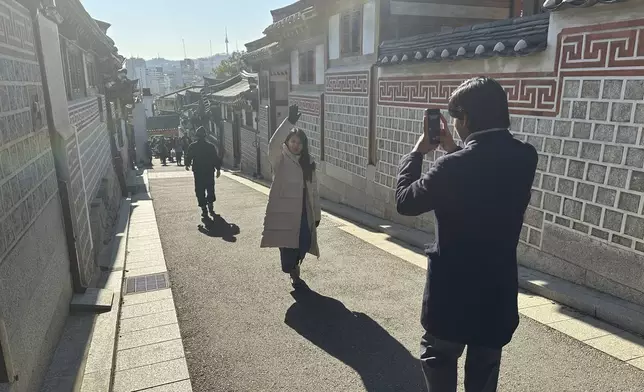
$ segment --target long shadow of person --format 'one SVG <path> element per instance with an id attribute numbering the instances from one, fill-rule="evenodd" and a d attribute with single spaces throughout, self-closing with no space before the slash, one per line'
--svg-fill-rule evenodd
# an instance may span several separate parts
<path id="1" fill-rule="evenodd" d="M 367 315 L 347 309 L 342 302 L 319 294 L 310 290 L 291 292 L 296 301 L 288 310 L 285 317 L 285 323 L 311 342 L 342 362 L 352 367 L 362 378 L 366 391 L 373 392 L 385 392 L 422 391 L 426 389 L 419 361 L 411 355 L 407 349 L 376 322 Z"/>
<path id="2" fill-rule="evenodd" d="M 237 225 L 228 223 L 223 217 L 216 215 L 213 219 L 207 218 L 202 218 L 202 223 L 204 224 L 198 226 L 198 230 L 202 233 L 211 237 L 221 238 L 225 241 L 230 242 L 236 242 L 238 239 L 234 237 L 240 233 L 240 229 Z"/>

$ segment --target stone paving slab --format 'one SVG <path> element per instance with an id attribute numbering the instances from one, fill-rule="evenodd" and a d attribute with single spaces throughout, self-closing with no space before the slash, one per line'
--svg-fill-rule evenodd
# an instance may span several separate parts
<path id="1" fill-rule="evenodd" d="M 147 292 L 127 294 L 120 299 L 121 305 L 112 392 L 154 391 L 191 392 L 192 388 L 187 368 L 182 340 L 171 288 Z M 160 240 L 153 203 L 148 192 L 147 197 L 141 198 L 135 201 L 130 220 L 130 228 L 124 274 L 126 278 L 168 272 Z M 148 183 L 147 177 L 144 182 Z"/>
<path id="2" fill-rule="evenodd" d="M 177 324 L 178 322 L 175 311 L 174 309 L 169 311 L 160 313 L 156 313 L 144 316 L 121 320 L 120 325 L 120 333 L 127 333 L 144 330 L 157 327 L 173 324 Z"/>
<path id="3" fill-rule="evenodd" d="M 185 358 L 181 358 L 160 363 L 115 372 L 113 392 L 132 392 L 189 379 L 189 374 Z"/>

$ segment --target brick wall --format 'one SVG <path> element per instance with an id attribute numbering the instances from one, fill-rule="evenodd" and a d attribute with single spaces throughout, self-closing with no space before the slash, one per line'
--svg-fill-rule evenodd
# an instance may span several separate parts
<path id="1" fill-rule="evenodd" d="M 71 292 L 71 281 L 68 256 L 56 175 L 49 133 L 46 123 L 42 82 L 29 11 L 13 0 L 0 0 L 0 282 L 0 318 L 6 326 L 9 339 L 7 348 L 12 354 L 13 365 L 20 378 L 10 386 L 13 392 L 38 390 L 65 321 Z"/>
<path id="2" fill-rule="evenodd" d="M 246 173 L 251 174 L 257 173 L 257 152 L 256 143 L 257 133 L 251 130 L 245 128 L 241 128 L 241 170 Z"/>
<path id="3" fill-rule="evenodd" d="M 272 175 L 272 169 L 268 160 L 268 152 L 269 130 L 269 107 L 264 105 L 260 105 L 258 115 L 259 121 L 258 126 L 260 149 L 261 174 L 266 178 L 270 178 Z"/>
<path id="4" fill-rule="evenodd" d="M 316 162 L 321 162 L 321 109 L 323 100 L 321 96 L 306 96 L 291 94 L 289 97 L 289 105 L 298 104 L 301 114 L 302 114 L 297 124 L 297 127 L 303 130 L 307 136 L 309 143 L 309 152 Z"/>
<path id="5" fill-rule="evenodd" d="M 339 167 L 361 177 L 366 177 L 366 169 L 368 157 L 368 97 L 344 96 L 325 94 L 325 161 L 329 164 Z"/>
<path id="6" fill-rule="evenodd" d="M 224 130 L 223 134 L 224 140 L 224 148 L 225 150 L 223 156 L 223 160 L 226 165 L 233 168 L 235 162 L 234 161 L 233 136 L 233 124 L 227 121 L 223 122 L 224 126 Z"/>
<path id="7" fill-rule="evenodd" d="M 516 138 L 534 145 L 540 154 L 530 205 L 525 216 L 519 251 L 521 262 L 538 269 L 644 305 L 644 204 L 644 153 L 642 129 L 644 123 L 644 52 L 635 50 L 636 41 L 643 38 L 644 19 L 624 22 L 563 28 L 549 54 L 533 55 L 533 62 L 555 71 L 536 73 L 488 73 L 499 81 L 507 91 L 511 114 L 511 129 Z M 444 109 L 451 93 L 463 80 L 476 75 L 416 74 L 380 76 L 376 124 L 378 159 L 375 182 L 392 189 L 395 183 L 396 168 L 401 156 L 410 151 L 422 128 L 423 107 L 432 106 Z M 439 150 L 425 160 L 425 169 L 442 154 Z M 480 63 L 472 61 L 472 69 L 478 69 Z"/>

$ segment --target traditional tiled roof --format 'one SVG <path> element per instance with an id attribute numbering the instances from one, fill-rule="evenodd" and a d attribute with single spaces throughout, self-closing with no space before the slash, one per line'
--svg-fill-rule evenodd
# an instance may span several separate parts
<path id="1" fill-rule="evenodd" d="M 274 42 L 255 50 L 251 52 L 245 53 L 242 57 L 244 60 L 250 63 L 254 63 L 266 60 L 272 58 L 276 54 L 281 52 L 280 46 L 278 42 Z"/>
<path id="2" fill-rule="evenodd" d="M 450 60 L 482 58 L 497 56 L 521 56 L 544 50 L 547 44 L 549 20 L 548 14 L 539 14 L 530 17 L 516 18 L 457 28 L 452 32 L 438 33 L 419 35 L 395 40 L 385 41 L 380 45 L 378 64 L 385 65 L 418 62 L 433 62 Z"/>
<path id="3" fill-rule="evenodd" d="M 210 94 L 209 96 L 214 102 L 227 103 L 233 104 L 244 99 L 245 94 L 253 89 L 256 85 L 256 81 L 257 75 L 245 72 L 241 72 L 238 76 L 232 78 L 225 82 L 223 82 L 229 86 Z"/>
<path id="4" fill-rule="evenodd" d="M 565 8 L 572 7 L 589 7 L 599 3 L 600 4 L 608 4 L 617 3 L 625 0 L 545 0 L 543 4 L 543 8 L 547 10 L 554 11 Z"/>
<path id="5" fill-rule="evenodd" d="M 308 6 L 309 0 L 300 0 L 293 3 L 277 9 L 271 10 L 270 12 L 273 18 L 273 22 L 276 22 L 290 15 L 295 13 Z"/>
<path id="6" fill-rule="evenodd" d="M 263 36 L 263 37 L 247 43 L 243 45 L 246 47 L 247 52 L 251 52 L 261 48 L 271 43 L 272 42 L 269 37 L 265 36 Z"/>
<path id="7" fill-rule="evenodd" d="M 180 116 L 177 114 L 170 115 L 154 116 L 146 118 L 146 127 L 148 131 L 156 130 L 160 130 L 175 129 L 179 127 L 180 121 Z"/>
<path id="8" fill-rule="evenodd" d="M 281 33 L 286 37 L 290 37 L 296 35 L 306 28 L 307 21 L 318 15 L 313 5 L 305 9 L 292 14 L 270 25 L 264 30 L 264 34 L 271 35 Z"/>

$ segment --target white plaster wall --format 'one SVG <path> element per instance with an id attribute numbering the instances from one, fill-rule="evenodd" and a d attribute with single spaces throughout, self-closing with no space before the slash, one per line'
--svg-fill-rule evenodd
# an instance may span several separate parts
<path id="1" fill-rule="evenodd" d="M 328 40 L 329 50 L 329 59 L 334 60 L 340 58 L 340 39 L 339 35 L 340 25 L 340 14 L 336 14 L 331 16 L 329 20 Z"/>
<path id="2" fill-rule="evenodd" d="M 362 44 L 363 50 L 363 54 L 366 55 L 371 54 L 375 52 L 376 24 L 376 8 L 375 3 L 373 0 L 364 4 L 363 13 L 363 40 Z"/>
<path id="3" fill-rule="evenodd" d="M 294 85 L 299 85 L 299 51 L 295 50 L 291 52 L 291 84 Z"/>
<path id="4" fill-rule="evenodd" d="M 325 69 L 325 48 L 324 44 L 316 45 L 315 56 L 316 66 L 315 70 L 316 74 L 316 84 L 321 85 L 325 84 L 325 79 L 324 75 Z"/>

